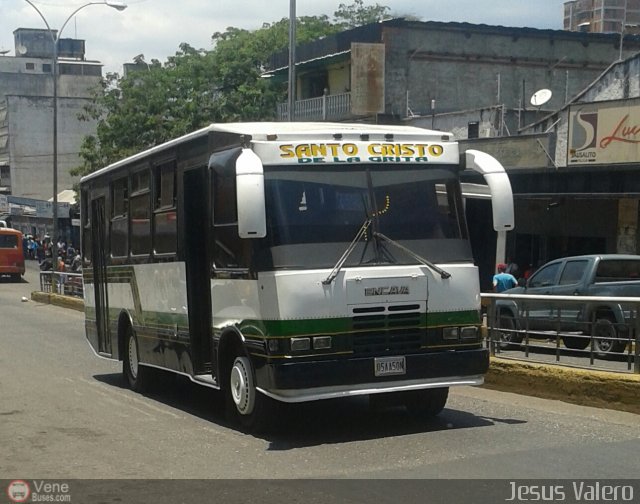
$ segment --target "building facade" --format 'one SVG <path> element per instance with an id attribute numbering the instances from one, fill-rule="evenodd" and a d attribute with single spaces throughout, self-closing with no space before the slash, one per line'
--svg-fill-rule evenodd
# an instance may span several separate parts
<path id="1" fill-rule="evenodd" d="M 296 47 L 296 96 L 294 116 L 296 120 L 355 120 L 385 122 L 419 119 L 428 126 L 466 136 L 491 136 L 516 134 L 518 130 L 541 116 L 562 106 L 594 80 L 620 56 L 619 36 L 615 35 L 454 23 L 422 22 L 395 19 L 353 29 Z M 272 57 L 267 75 L 284 82 L 288 73 L 288 53 L 283 52 Z M 623 57 L 640 51 L 640 37 L 628 36 L 623 47 Z M 552 97 L 544 103 L 533 105 L 530 97 L 540 89 L 549 89 Z M 281 121 L 289 118 L 287 103 L 278 107 L 277 116 Z M 462 111 L 468 120 L 463 124 Z"/>
<path id="2" fill-rule="evenodd" d="M 638 33 L 640 21 L 640 0 L 572 0 L 564 3 L 564 30 L 597 33 L 605 33 L 609 32 L 622 33 Z"/>
<path id="3" fill-rule="evenodd" d="M 15 56 L 0 55 L 0 194 L 44 200 L 52 199 L 53 181 L 53 42 L 47 30 L 18 28 L 14 33 L 15 45 Z M 60 191 L 71 188 L 74 180 L 68 171 L 81 163 L 78 153 L 84 136 L 95 132 L 96 124 L 93 120 L 79 120 L 79 116 L 90 101 L 92 90 L 99 84 L 103 69 L 99 62 L 85 60 L 84 40 L 68 39 L 59 39 L 58 88 L 58 187 Z"/>

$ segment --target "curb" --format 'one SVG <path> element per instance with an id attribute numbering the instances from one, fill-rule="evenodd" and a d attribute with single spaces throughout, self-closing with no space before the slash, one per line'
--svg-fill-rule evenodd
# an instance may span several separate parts
<path id="1" fill-rule="evenodd" d="M 79 311 L 84 311 L 84 303 L 83 299 L 51 293 L 38 291 L 31 292 L 31 300 L 42 303 L 55 305 L 64 308 L 73 309 Z"/>
<path id="2" fill-rule="evenodd" d="M 640 375 L 616 373 L 574 368 L 570 368 L 503 359 L 491 356 L 490 368 L 485 378 L 485 388 L 550 399 L 554 399 L 575 404 L 623 411 L 640 414 Z"/>
<path id="3" fill-rule="evenodd" d="M 564 367 L 510 360 L 491 356 L 490 366 L 485 378 L 484 388 L 567 402 L 580 405 L 618 410 L 640 414 L 640 375 L 608 372 Z M 80 311 L 84 310 L 84 299 L 37 291 L 30 294 L 33 301 L 50 304 Z"/>

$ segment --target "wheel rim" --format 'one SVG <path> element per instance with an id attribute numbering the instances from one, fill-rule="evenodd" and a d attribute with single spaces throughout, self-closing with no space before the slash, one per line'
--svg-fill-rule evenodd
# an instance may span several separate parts
<path id="1" fill-rule="evenodd" d="M 255 390 L 252 379 L 250 361 L 245 357 L 237 357 L 232 367 L 230 377 L 230 387 L 231 395 L 238 412 L 242 415 L 248 415 L 252 413 L 254 407 L 255 397 Z"/>
<path id="2" fill-rule="evenodd" d="M 512 343 L 513 337 L 513 332 L 511 332 L 515 327 L 512 317 L 501 316 L 499 320 L 499 339 L 501 343 L 505 343 L 507 344 Z M 508 329 L 510 331 L 504 331 L 504 329 Z"/>
<path id="3" fill-rule="evenodd" d="M 133 379 L 137 379 L 138 369 L 138 355 L 136 342 L 134 337 L 132 335 L 129 337 L 128 352 L 129 370 L 131 375 Z"/>
<path id="4" fill-rule="evenodd" d="M 606 321 L 604 322 L 599 322 L 596 327 L 596 339 L 595 343 L 596 347 L 599 351 L 603 353 L 607 353 L 611 351 L 613 347 L 614 343 L 615 333 L 615 329 L 611 322 Z"/>

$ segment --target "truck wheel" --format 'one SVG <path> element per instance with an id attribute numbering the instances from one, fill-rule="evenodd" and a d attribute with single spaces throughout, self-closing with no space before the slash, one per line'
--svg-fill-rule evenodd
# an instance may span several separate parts
<path id="1" fill-rule="evenodd" d="M 521 343 L 522 337 L 515 332 L 516 326 L 515 321 L 512 315 L 504 312 L 499 312 L 497 328 L 498 332 L 498 343 L 500 349 L 505 350 L 516 346 Z M 499 330 L 501 329 L 506 329 L 503 331 Z"/>
<path id="2" fill-rule="evenodd" d="M 626 341 L 618 339 L 617 330 L 614 321 L 608 318 L 601 318 L 596 320 L 592 330 L 592 336 L 594 340 L 594 349 L 597 356 L 603 357 L 613 353 L 620 353 L 626 348 Z"/>
<path id="3" fill-rule="evenodd" d="M 228 418 L 233 422 L 238 424 L 243 428 L 252 432 L 264 432 L 270 430 L 275 423 L 277 405 L 276 401 L 257 391 L 255 384 L 255 375 L 250 359 L 245 355 L 237 352 L 232 355 L 228 369 L 227 382 L 225 389 L 225 406 Z"/>
<path id="4" fill-rule="evenodd" d="M 140 365 L 137 339 L 132 328 L 128 327 L 125 337 L 125 348 L 123 360 L 123 374 L 126 382 L 133 391 L 140 392 L 145 392 L 149 387 L 151 370 L 144 365 Z"/>
<path id="5" fill-rule="evenodd" d="M 437 388 L 403 392 L 403 401 L 410 415 L 420 419 L 428 419 L 437 416 L 445 407 L 448 396 L 449 388 Z"/>
<path id="6" fill-rule="evenodd" d="M 562 340 L 566 348 L 574 350 L 584 350 L 589 346 L 590 342 L 588 335 L 582 337 L 578 336 L 563 336 Z"/>

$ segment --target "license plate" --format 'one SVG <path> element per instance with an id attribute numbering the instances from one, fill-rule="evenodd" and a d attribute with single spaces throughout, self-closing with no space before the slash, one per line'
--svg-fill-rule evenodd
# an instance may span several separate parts
<path id="1" fill-rule="evenodd" d="M 374 358 L 374 364 L 375 376 L 404 375 L 406 372 L 406 362 L 404 356 L 400 356 L 398 357 L 392 357 Z"/>

